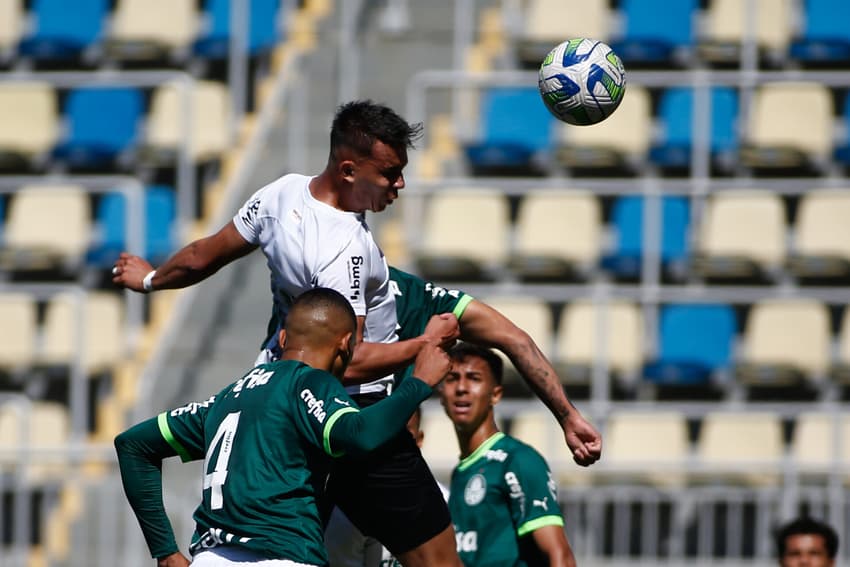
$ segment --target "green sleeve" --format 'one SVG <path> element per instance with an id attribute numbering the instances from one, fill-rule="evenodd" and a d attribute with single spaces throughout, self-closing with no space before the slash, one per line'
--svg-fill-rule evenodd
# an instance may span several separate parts
<path id="1" fill-rule="evenodd" d="M 339 456 L 343 454 L 362 454 L 373 450 L 385 443 L 402 430 L 419 405 L 432 394 L 432 388 L 416 377 L 410 377 L 394 390 L 391 396 L 359 411 L 340 412 L 334 422 L 329 422 L 325 427 L 325 438 L 329 440 L 329 453 L 333 456 Z"/>
<path id="2" fill-rule="evenodd" d="M 152 557 L 159 558 L 178 551 L 172 526 L 165 512 L 162 496 L 162 459 L 177 455 L 175 450 L 162 435 L 157 418 L 151 418 L 134 426 L 116 437 L 114 443 L 117 453 L 121 477 L 125 493 L 139 523 Z"/>

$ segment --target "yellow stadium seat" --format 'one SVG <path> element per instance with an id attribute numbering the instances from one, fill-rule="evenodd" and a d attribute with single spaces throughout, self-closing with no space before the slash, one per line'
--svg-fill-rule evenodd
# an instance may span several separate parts
<path id="1" fill-rule="evenodd" d="M 706 415 L 703 421 L 697 445 L 697 461 L 699 469 L 692 474 L 701 482 L 718 483 L 728 482 L 759 486 L 774 485 L 779 481 L 781 464 L 784 453 L 781 419 L 778 415 L 764 412 L 713 412 Z"/>
<path id="2" fill-rule="evenodd" d="M 607 0 L 529 0 L 524 11 L 524 25 L 517 43 L 518 58 L 524 66 L 537 68 L 550 50 L 566 39 L 578 37 L 594 38 L 606 42 L 609 36 L 612 18 Z M 574 16 L 581 13 L 580 19 Z"/>
<path id="3" fill-rule="evenodd" d="M 635 481 L 663 487 L 684 485 L 686 481 L 686 467 L 690 452 L 687 424 L 684 414 L 672 411 L 634 412 L 624 411 L 609 416 L 604 436 L 604 463 L 611 481 Z"/>
<path id="4" fill-rule="evenodd" d="M 747 33 L 747 11 L 749 3 L 738 0 L 711 0 L 706 13 L 706 32 L 699 46 L 699 52 L 702 58 L 714 62 L 736 62 L 740 57 L 743 43 Z M 785 56 L 792 34 L 792 0 L 756 0 L 754 4 L 755 8 L 754 26 L 755 40 L 762 54 L 775 57 Z"/>
<path id="5" fill-rule="evenodd" d="M 816 280 L 823 279 L 850 279 L 850 226 L 846 221 L 850 214 L 850 190 L 842 190 L 815 190 L 804 193 L 800 201 L 796 224 L 794 253 L 789 260 L 789 267 L 799 278 Z"/>
<path id="6" fill-rule="evenodd" d="M 37 306 L 33 296 L 22 293 L 0 293 L 0 319 L 3 323 L 0 327 L 0 368 L 8 370 L 14 370 L 32 366 L 35 359 L 37 331 Z"/>
<path id="7" fill-rule="evenodd" d="M 39 159 L 43 159 L 55 145 L 59 135 L 59 117 L 55 91 L 49 84 L 37 82 L 0 82 L 0 122 L 3 126 L 0 130 L 0 168 L 19 169 L 37 164 Z"/>
<path id="8" fill-rule="evenodd" d="M 111 31 L 106 44 L 106 51 L 110 57 L 125 60 L 156 60 L 168 58 L 172 54 L 187 50 L 198 31 L 198 17 L 196 3 L 191 0 L 118 0 L 114 10 Z"/>

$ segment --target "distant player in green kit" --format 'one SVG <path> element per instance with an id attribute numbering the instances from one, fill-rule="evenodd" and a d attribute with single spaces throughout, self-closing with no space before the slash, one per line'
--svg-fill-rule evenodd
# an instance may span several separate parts
<path id="1" fill-rule="evenodd" d="M 493 408 L 501 399 L 502 361 L 493 351 L 462 342 L 448 352 L 453 366 L 441 386 L 441 400 L 446 413 L 454 424 L 459 443 L 461 460 L 452 473 L 450 489 L 449 507 L 455 528 L 459 556 L 466 567 L 487 566 L 547 566 L 574 567 L 576 563 L 564 531 L 564 523 L 557 498 L 556 484 L 543 457 L 528 445 L 499 431 L 494 418 Z"/>
<path id="2" fill-rule="evenodd" d="M 414 374 L 393 391 L 393 395 L 361 410 L 349 396 L 340 382 L 353 353 L 356 318 L 350 303 L 337 292 L 323 287 L 302 293 L 293 304 L 280 335 L 282 354 L 280 361 L 260 365 L 210 399 L 160 414 L 125 431 L 115 439 L 125 493 L 138 519 L 151 553 L 161 567 L 186 566 L 189 561 L 179 552 L 162 501 L 161 460 L 178 454 L 184 461 L 204 458 L 203 499 L 195 512 L 196 528 L 190 549 L 195 567 L 207 567 L 254 563 L 268 567 L 322 566 L 327 564 L 318 505 L 332 457 L 370 452 L 396 435 L 450 367 L 447 355 L 435 345 L 425 345 L 416 360 Z"/>

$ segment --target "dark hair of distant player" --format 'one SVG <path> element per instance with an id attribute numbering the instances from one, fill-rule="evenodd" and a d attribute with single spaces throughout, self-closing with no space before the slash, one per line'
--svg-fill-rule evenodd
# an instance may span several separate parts
<path id="1" fill-rule="evenodd" d="M 503 380 L 503 360 L 491 350 L 486 348 L 469 343 L 461 342 L 449 349 L 448 354 L 452 361 L 462 362 L 471 357 L 477 357 L 483 359 L 490 369 L 496 385 L 501 385 Z"/>
<path id="2" fill-rule="evenodd" d="M 831 560 L 836 557 L 839 543 L 837 534 L 833 528 L 827 524 L 818 520 L 807 517 L 803 517 L 794 520 L 780 528 L 776 533 L 776 540 L 778 557 L 781 558 L 785 555 L 787 538 L 796 535 L 816 535 L 821 536 L 824 540 L 828 556 Z"/>

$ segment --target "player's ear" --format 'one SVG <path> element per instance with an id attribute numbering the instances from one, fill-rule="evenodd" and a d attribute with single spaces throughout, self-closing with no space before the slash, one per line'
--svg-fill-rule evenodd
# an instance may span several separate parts
<path id="1" fill-rule="evenodd" d="M 340 337 L 338 348 L 339 355 L 342 359 L 344 364 L 347 366 L 352 358 L 355 345 L 354 333 L 349 332 Z"/>
<path id="2" fill-rule="evenodd" d="M 495 406 L 495 405 L 499 403 L 502 397 L 503 389 L 501 385 L 496 385 L 493 389 L 491 396 L 491 405 Z"/>
<path id="3" fill-rule="evenodd" d="M 285 329 L 281 329 L 279 333 L 278 339 L 278 343 L 281 349 L 285 348 L 286 338 L 286 333 Z"/>
<path id="4" fill-rule="evenodd" d="M 337 165 L 338 175 L 348 183 L 352 183 L 354 180 L 354 174 L 356 169 L 356 165 L 354 161 L 349 159 L 341 160 Z"/>

